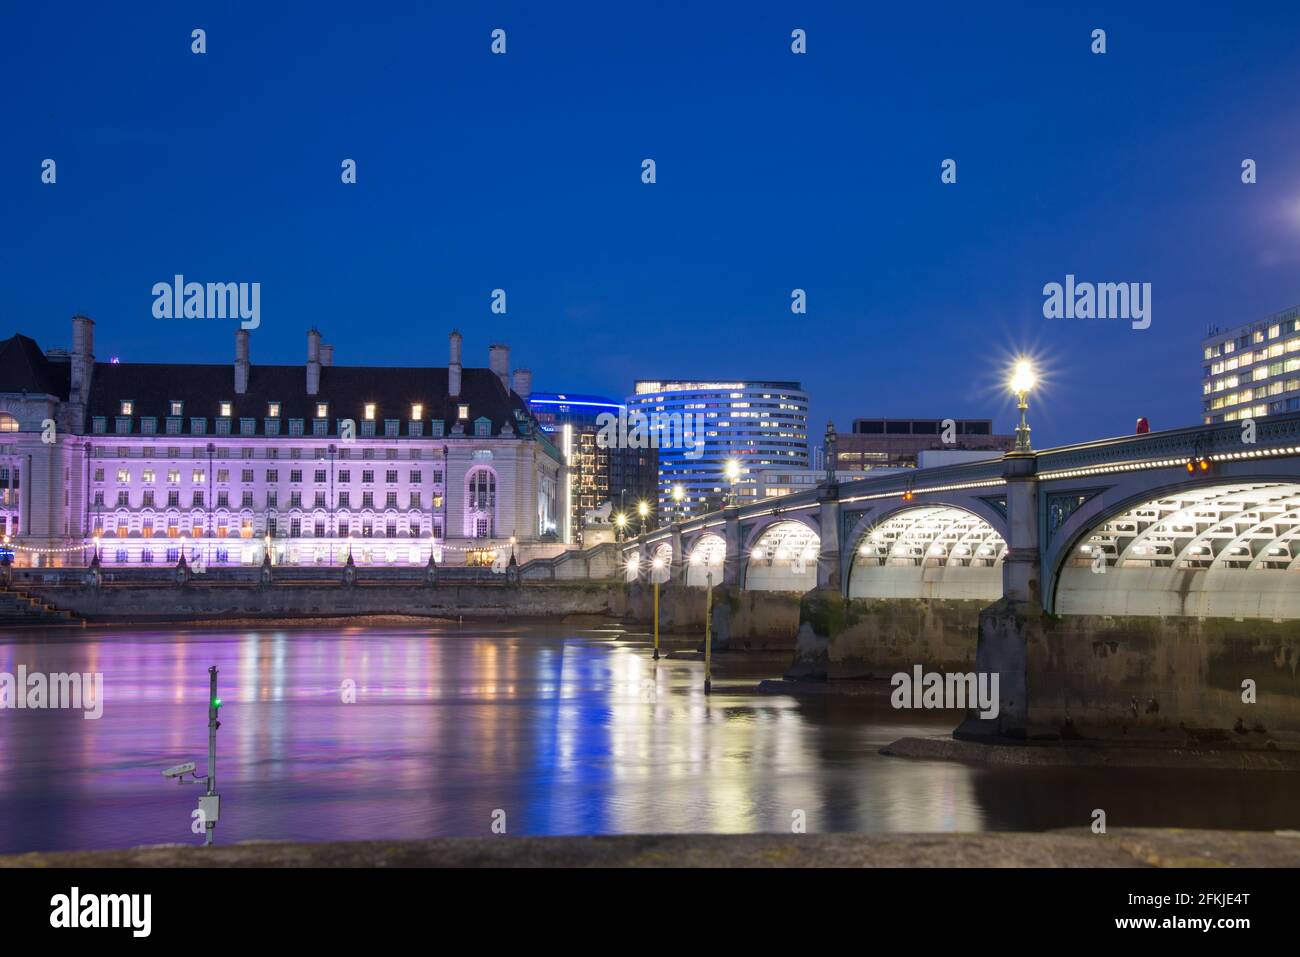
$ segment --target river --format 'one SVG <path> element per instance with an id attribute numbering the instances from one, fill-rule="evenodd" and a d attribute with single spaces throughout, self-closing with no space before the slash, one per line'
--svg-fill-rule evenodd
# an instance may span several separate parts
<path id="1" fill-rule="evenodd" d="M 809 832 L 1026 830 L 1089 825 L 1093 808 L 1105 809 L 1110 825 L 1267 829 L 1300 827 L 1300 775 L 1279 772 L 993 769 L 880 756 L 878 749 L 903 735 L 948 732 L 956 715 L 893 711 L 886 702 L 759 695 L 755 677 L 720 678 L 705 697 L 701 663 L 652 659 L 644 644 L 620 640 L 617 626 L 465 625 L 164 630 L 130 629 L 0 635 L 0 674 L 103 674 L 103 716 L 72 709 L 0 709 L 0 853 L 201 841 L 189 828 L 201 786 L 164 780 L 162 769 L 191 760 L 206 769 L 208 665 L 220 669 L 217 782 L 222 801 L 217 843 L 257 839 L 371 839 L 493 834 L 583 834 L 682 832 L 788 832 L 801 821 Z"/>

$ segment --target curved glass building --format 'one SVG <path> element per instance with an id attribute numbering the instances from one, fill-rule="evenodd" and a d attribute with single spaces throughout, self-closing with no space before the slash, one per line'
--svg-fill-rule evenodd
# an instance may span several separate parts
<path id="1" fill-rule="evenodd" d="M 627 403 L 630 436 L 637 436 L 636 427 L 649 421 L 649 433 L 658 443 L 658 511 L 661 524 L 722 507 L 733 493 L 741 501 L 758 495 L 758 471 L 775 467 L 799 469 L 809 467 L 807 424 L 808 396 L 797 381 L 691 380 L 637 380 Z M 734 459 L 740 468 L 734 483 L 727 473 L 727 463 Z M 674 500 L 673 488 L 682 486 L 682 501 Z"/>

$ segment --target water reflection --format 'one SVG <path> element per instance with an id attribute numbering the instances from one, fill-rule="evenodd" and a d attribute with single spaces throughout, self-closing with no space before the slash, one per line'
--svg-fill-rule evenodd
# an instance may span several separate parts
<path id="1" fill-rule="evenodd" d="M 1086 826 L 1093 807 L 1105 807 L 1110 823 L 1261 828 L 1296 827 L 1297 774 L 982 769 L 880 757 L 877 749 L 900 736 L 950 730 L 952 716 L 893 712 L 888 705 L 752 696 L 749 682 L 715 681 L 715 696 L 704 697 L 699 664 L 650 659 L 646 650 L 613 640 L 609 632 L 535 627 L 448 626 L 414 630 L 373 628 L 119 633 L 87 639 L 29 635 L 0 638 L 0 671 L 104 672 L 105 717 L 86 722 L 78 711 L 0 711 L 0 852 L 198 841 L 188 827 L 199 789 L 163 781 L 161 769 L 188 759 L 205 766 L 207 666 L 220 667 L 223 707 L 217 779 L 224 798 L 218 841 L 488 835 L 494 811 L 502 810 L 511 834 L 785 831 L 802 811 L 809 831 L 936 831 Z M 355 682 L 356 703 L 344 703 L 344 681 Z"/>

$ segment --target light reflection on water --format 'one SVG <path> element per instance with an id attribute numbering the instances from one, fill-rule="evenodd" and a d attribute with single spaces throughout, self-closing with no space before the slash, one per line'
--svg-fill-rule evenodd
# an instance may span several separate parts
<path id="1" fill-rule="evenodd" d="M 218 788 L 223 797 L 218 842 L 257 839 L 367 839 L 489 834 L 494 811 L 504 810 L 509 834 L 790 831 L 793 812 L 804 811 L 809 831 L 959 831 L 1087 826 L 1093 807 L 1106 807 L 1110 824 L 1268 828 L 1297 826 L 1297 774 L 992 769 L 881 757 L 877 749 L 901 736 L 950 731 L 954 716 L 893 711 L 886 705 L 754 695 L 753 680 L 715 681 L 715 695 L 704 697 L 700 663 L 651 660 L 647 651 L 595 630 L 451 625 L 418 629 L 394 628 L 102 633 L 96 637 L 0 636 L 0 672 L 104 672 L 104 718 L 92 722 L 71 711 L 0 711 L 0 852 L 199 841 L 188 829 L 200 787 L 164 781 L 161 769 L 190 759 L 206 767 L 207 666 L 221 670 Z M 356 704 L 342 702 L 345 678 L 356 682 Z"/>

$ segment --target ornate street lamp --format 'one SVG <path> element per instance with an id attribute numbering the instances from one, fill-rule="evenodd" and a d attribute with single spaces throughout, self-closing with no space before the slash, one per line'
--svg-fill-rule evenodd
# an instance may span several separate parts
<path id="1" fill-rule="evenodd" d="M 736 487 L 740 474 L 740 464 L 738 460 L 733 458 L 727 461 L 725 467 L 725 474 L 730 483 L 730 505 L 734 507 L 737 503 L 737 491 Z"/>
<path id="2" fill-rule="evenodd" d="M 685 495 L 684 488 L 679 482 L 672 487 L 672 495 L 675 505 L 675 510 L 677 517 L 677 521 L 680 522 L 684 519 L 682 503 Z"/>
<path id="3" fill-rule="evenodd" d="M 638 503 L 637 509 L 641 520 L 641 534 L 645 534 L 647 530 L 647 520 L 649 512 L 649 508 L 648 503 L 643 500 Z"/>
<path id="4" fill-rule="evenodd" d="M 1011 391 L 1017 396 L 1020 418 L 1015 433 L 1015 443 L 1014 452 L 1019 453 L 1032 453 L 1030 441 L 1030 428 L 1026 422 L 1027 402 L 1027 395 L 1033 388 L 1036 383 L 1036 375 L 1029 360 L 1021 359 L 1015 365 L 1009 384 Z"/>

